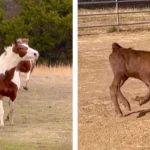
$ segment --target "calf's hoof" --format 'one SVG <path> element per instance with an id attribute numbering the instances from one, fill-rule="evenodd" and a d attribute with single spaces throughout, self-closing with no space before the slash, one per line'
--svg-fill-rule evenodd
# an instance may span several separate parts
<path id="1" fill-rule="evenodd" d="M 137 117 L 138 118 L 142 117 L 146 115 L 146 112 L 143 111 L 139 113 Z"/>
<path id="2" fill-rule="evenodd" d="M 122 114 L 117 114 L 117 116 L 121 118 L 122 117 L 124 117 L 124 115 Z"/>
<path id="3" fill-rule="evenodd" d="M 140 100 L 139 103 L 140 106 L 148 102 L 148 100 Z"/>
<path id="4" fill-rule="evenodd" d="M 144 104 L 142 101 L 139 101 L 139 104 L 140 106 Z"/>
<path id="5" fill-rule="evenodd" d="M 126 111 L 131 111 L 131 107 L 130 104 L 129 104 L 124 107 L 128 110 Z"/>
<path id="6" fill-rule="evenodd" d="M 134 99 L 132 100 L 139 101 L 143 98 L 139 96 L 135 96 L 137 97 L 133 98 Z"/>
<path id="7" fill-rule="evenodd" d="M 123 117 L 123 113 L 120 111 L 116 111 L 116 115 L 119 117 Z"/>

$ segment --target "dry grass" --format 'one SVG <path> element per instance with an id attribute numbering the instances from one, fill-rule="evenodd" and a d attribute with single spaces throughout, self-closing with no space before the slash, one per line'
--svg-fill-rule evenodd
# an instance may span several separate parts
<path id="1" fill-rule="evenodd" d="M 65 67 L 51 68 L 41 66 L 36 68 L 31 77 L 29 85 L 29 91 L 24 91 L 22 86 L 18 93 L 18 96 L 15 102 L 15 125 L 11 126 L 9 122 L 5 122 L 5 127 L 0 129 L 0 150 L 72 150 L 72 81 L 71 68 L 66 67 L 65 71 Z M 4 102 L 5 116 L 8 109 L 7 98 L 5 98 Z M 22 85 L 25 78 L 22 75 Z"/>
<path id="2" fill-rule="evenodd" d="M 67 76 L 67 75 L 70 76 L 72 75 L 72 67 L 70 66 L 62 66 L 64 65 L 60 66 L 51 66 L 43 65 L 39 65 L 36 67 L 35 68 L 33 72 L 33 75 L 44 76 L 54 75 Z"/>
<path id="3" fill-rule="evenodd" d="M 124 118 L 119 118 L 115 116 L 114 109 L 112 102 L 110 98 L 109 87 L 112 81 L 113 77 L 112 71 L 109 64 L 108 58 L 111 51 L 111 46 L 112 42 L 116 42 L 120 43 L 123 47 L 133 47 L 137 49 L 145 50 L 150 51 L 150 32 L 144 32 L 131 33 L 129 32 L 116 33 L 95 35 L 87 36 L 83 36 L 79 37 L 79 102 L 79 149 L 82 150 L 146 150 L 150 149 L 149 140 L 150 142 L 150 114 L 140 118 L 136 118 L 138 114 L 134 114 Z M 130 79 L 125 84 L 122 89 L 123 92 L 131 104 L 132 111 L 133 110 L 144 108 L 150 108 L 150 102 L 141 107 L 138 105 L 139 104 L 131 99 L 137 96 L 141 96 L 145 95 L 147 91 L 146 87 L 143 83 L 138 80 Z M 127 111 L 123 108 L 124 113 Z"/>
<path id="4" fill-rule="evenodd" d="M 79 17 L 79 26 L 86 26 L 99 25 L 112 24 L 116 24 L 116 15 L 110 15 L 106 16 L 107 15 L 103 16 L 97 16 L 83 17 Z M 136 22 L 149 21 L 150 13 L 149 11 L 148 13 L 147 13 L 123 14 L 120 15 L 120 22 L 121 24 L 126 23 L 132 23 Z M 79 35 L 86 34 L 90 34 L 105 33 L 110 31 L 112 27 L 104 27 L 100 28 L 94 28 L 91 30 L 90 28 L 84 29 L 79 29 Z M 115 9 L 98 9 L 92 10 L 84 9 L 80 9 L 79 12 L 79 14 L 86 14 L 103 13 L 114 13 L 115 11 Z M 134 26 L 123 26 L 119 28 L 122 30 L 127 30 L 136 31 L 140 29 L 144 30 L 150 30 L 150 29 L 149 25 L 136 25 Z M 150 9 L 146 8 L 148 9 L 144 8 L 146 9 L 121 9 L 120 12 L 140 11 L 146 11 Z"/>

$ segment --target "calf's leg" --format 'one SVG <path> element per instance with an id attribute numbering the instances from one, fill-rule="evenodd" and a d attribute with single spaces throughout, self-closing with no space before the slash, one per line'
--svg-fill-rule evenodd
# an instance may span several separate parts
<path id="1" fill-rule="evenodd" d="M 148 92 L 146 96 L 141 98 L 139 102 L 139 105 L 142 105 L 146 103 L 150 100 L 150 92 Z"/>
<path id="2" fill-rule="evenodd" d="M 129 77 L 125 77 L 121 80 L 120 87 L 119 89 L 118 87 L 118 96 L 119 98 L 122 102 L 125 107 L 129 110 L 131 110 L 131 107 L 128 101 L 124 95 L 122 93 L 120 89 L 128 78 Z"/>
<path id="3" fill-rule="evenodd" d="M 121 87 L 119 85 L 121 80 L 120 79 L 120 78 L 115 77 L 110 87 L 110 91 L 111 99 L 113 102 L 115 108 L 115 112 L 116 112 L 118 116 L 122 116 L 122 112 L 119 105 L 117 97 L 118 88 Z"/>
<path id="4" fill-rule="evenodd" d="M 131 107 L 128 101 L 124 95 L 122 93 L 120 89 L 118 91 L 118 96 L 119 98 L 122 102 L 125 107 L 130 111 L 131 109 Z"/>
<path id="5" fill-rule="evenodd" d="M 146 103 L 150 100 L 150 82 L 148 77 L 147 76 L 147 80 L 143 81 L 145 80 L 142 81 L 145 82 L 146 86 L 147 84 L 148 90 L 148 94 L 147 92 L 146 96 L 142 97 L 136 97 L 136 100 L 139 101 L 139 105 L 142 105 Z"/>

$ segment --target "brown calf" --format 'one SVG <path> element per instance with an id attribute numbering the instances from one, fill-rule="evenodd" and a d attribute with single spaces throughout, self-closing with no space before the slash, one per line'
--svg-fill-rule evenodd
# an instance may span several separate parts
<path id="1" fill-rule="evenodd" d="M 110 90 L 111 98 L 114 104 L 116 113 L 120 116 L 122 116 L 123 115 L 118 102 L 118 97 L 128 109 L 128 110 L 132 110 L 131 109 L 130 105 L 127 99 L 125 98 L 120 89 L 128 78 L 131 77 L 138 79 L 144 82 L 148 88 L 149 90 L 146 96 L 137 98 L 139 99 L 139 103 L 140 105 L 144 104 L 150 100 L 150 52 L 144 51 L 137 51 L 131 48 L 124 48 L 119 45 L 120 44 L 114 43 L 112 45 L 112 52 L 109 57 L 110 64 L 114 74 L 114 78 L 112 83 L 110 87 Z"/>

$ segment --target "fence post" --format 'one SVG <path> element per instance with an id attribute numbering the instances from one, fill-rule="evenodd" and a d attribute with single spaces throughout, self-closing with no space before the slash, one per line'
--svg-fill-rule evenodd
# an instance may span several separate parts
<path id="1" fill-rule="evenodd" d="M 118 4 L 118 0 L 116 0 L 116 8 L 117 20 L 117 32 L 119 32 L 119 15 Z"/>

